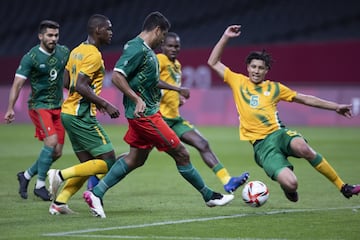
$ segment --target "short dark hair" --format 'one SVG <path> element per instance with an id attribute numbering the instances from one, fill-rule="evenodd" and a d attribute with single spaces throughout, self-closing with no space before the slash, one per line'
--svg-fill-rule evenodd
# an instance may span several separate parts
<path id="1" fill-rule="evenodd" d="M 169 30 L 171 26 L 170 22 L 169 21 L 164 15 L 157 11 L 149 14 L 145 19 L 143 25 L 142 30 L 149 31 L 151 31 L 157 27 L 158 27 L 163 31 Z"/>
<path id="2" fill-rule="evenodd" d="M 60 26 L 57 22 L 50 20 L 44 20 L 40 22 L 38 32 L 41 33 L 41 34 L 45 32 L 47 28 L 55 29 L 59 29 L 60 27 Z"/>
<path id="3" fill-rule="evenodd" d="M 179 38 L 179 35 L 177 33 L 173 32 L 168 32 L 165 37 L 166 38 L 170 37 L 175 38 Z"/>
<path id="4" fill-rule="evenodd" d="M 247 57 L 245 61 L 247 65 L 250 64 L 251 61 L 255 59 L 264 61 L 265 65 L 268 69 L 271 69 L 271 66 L 273 61 L 270 54 L 268 53 L 264 50 L 260 51 L 256 51 L 250 52 L 250 53 Z"/>
<path id="5" fill-rule="evenodd" d="M 87 25 L 87 31 L 89 35 L 92 35 L 97 27 L 105 25 L 106 21 L 110 20 L 109 19 L 109 18 L 103 15 L 99 14 L 93 14 L 89 19 Z"/>

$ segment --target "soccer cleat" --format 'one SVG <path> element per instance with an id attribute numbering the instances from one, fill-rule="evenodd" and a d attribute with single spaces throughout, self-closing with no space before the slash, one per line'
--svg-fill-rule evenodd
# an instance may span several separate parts
<path id="1" fill-rule="evenodd" d="M 77 212 L 75 212 L 69 208 L 67 204 L 59 204 L 51 203 L 50 207 L 49 208 L 49 213 L 52 215 L 69 214 L 74 214 Z"/>
<path id="2" fill-rule="evenodd" d="M 19 193 L 21 197 L 21 198 L 26 199 L 28 198 L 28 194 L 27 191 L 29 180 L 26 179 L 24 175 L 24 172 L 20 172 L 18 173 L 17 174 L 17 178 L 19 182 Z"/>
<path id="3" fill-rule="evenodd" d="M 83 197 L 86 202 L 90 208 L 90 212 L 91 212 L 93 216 L 97 217 L 106 218 L 105 211 L 104 213 L 103 207 L 102 200 L 98 197 L 94 195 L 91 191 L 86 191 L 83 193 Z"/>
<path id="4" fill-rule="evenodd" d="M 341 189 L 341 193 L 347 198 L 349 198 L 353 196 L 354 195 L 358 195 L 360 192 L 360 185 L 352 185 L 344 184 Z"/>
<path id="5" fill-rule="evenodd" d="M 47 190 L 45 186 L 42 187 L 38 189 L 35 188 L 34 190 L 34 194 L 39 197 L 43 200 L 46 201 L 50 201 L 52 200 L 51 195 L 48 190 Z"/>
<path id="6" fill-rule="evenodd" d="M 229 203 L 234 199 L 234 195 L 225 195 L 215 192 L 213 192 L 213 194 L 210 200 L 206 202 L 206 204 L 208 207 L 223 206 Z"/>
<path id="7" fill-rule="evenodd" d="M 56 196 L 57 192 L 63 181 L 61 179 L 59 175 L 59 170 L 55 169 L 50 169 L 47 173 L 49 181 L 49 188 L 50 192 L 53 197 L 53 199 L 56 199 Z"/>
<path id="8" fill-rule="evenodd" d="M 249 173 L 247 172 L 245 172 L 240 175 L 241 176 L 235 177 L 231 177 L 228 183 L 224 185 L 224 190 L 229 193 L 233 193 L 236 189 L 242 185 L 247 181 L 249 177 Z"/>
<path id="9" fill-rule="evenodd" d="M 297 202 L 299 198 L 298 199 L 298 194 L 297 192 L 293 192 L 289 193 L 291 192 L 285 192 L 284 190 L 285 195 L 287 198 L 289 200 L 293 202 Z"/>

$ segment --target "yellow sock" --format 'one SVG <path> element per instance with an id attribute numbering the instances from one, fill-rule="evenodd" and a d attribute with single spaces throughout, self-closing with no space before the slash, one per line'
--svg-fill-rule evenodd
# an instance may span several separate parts
<path id="1" fill-rule="evenodd" d="M 106 162 L 103 160 L 97 159 L 93 159 L 95 160 L 90 160 L 65 169 L 61 170 L 61 174 L 64 180 L 74 177 L 85 176 L 91 176 L 93 175 L 107 173 L 108 169 Z"/>
<path id="2" fill-rule="evenodd" d="M 341 190 L 341 188 L 344 184 L 344 183 L 333 168 L 327 161 L 325 158 L 322 158 L 321 162 L 317 165 L 315 167 L 316 170 L 326 177 L 340 190 Z"/>
<path id="3" fill-rule="evenodd" d="M 229 182 L 227 181 L 229 181 L 231 177 L 226 168 L 225 169 L 221 163 L 218 163 L 217 165 L 213 167 L 213 171 L 222 183 L 223 185 L 227 183 Z"/>
<path id="4" fill-rule="evenodd" d="M 66 181 L 64 186 L 61 190 L 59 194 L 56 199 L 57 202 L 63 203 L 67 203 L 70 198 L 82 187 L 84 183 L 88 178 L 87 176 L 85 177 L 75 177 L 71 178 Z"/>

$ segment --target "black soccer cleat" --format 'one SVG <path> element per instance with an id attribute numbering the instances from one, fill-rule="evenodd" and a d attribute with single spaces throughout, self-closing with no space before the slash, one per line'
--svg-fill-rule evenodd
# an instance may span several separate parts
<path id="1" fill-rule="evenodd" d="M 29 180 L 26 179 L 24 175 L 24 172 L 20 172 L 18 173 L 17 174 L 17 178 L 19 182 L 19 193 L 21 197 L 21 198 L 26 199 L 28 198 L 28 194 L 27 191 Z"/>
<path id="2" fill-rule="evenodd" d="M 51 195 L 48 190 L 47 190 L 45 186 L 42 187 L 38 189 L 35 188 L 34 190 L 34 194 L 40 198 L 45 201 L 50 201 L 52 200 Z"/>

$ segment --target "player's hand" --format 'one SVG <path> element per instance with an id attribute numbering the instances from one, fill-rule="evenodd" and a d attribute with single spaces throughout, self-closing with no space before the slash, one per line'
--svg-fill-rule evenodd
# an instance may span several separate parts
<path id="1" fill-rule="evenodd" d="M 350 104 L 344 105 L 346 104 L 341 104 L 336 108 L 336 112 L 341 115 L 346 116 L 344 117 L 351 118 L 352 116 L 352 105 Z"/>
<path id="2" fill-rule="evenodd" d="M 241 29 L 241 25 L 232 25 L 230 26 L 225 30 L 224 35 L 230 38 L 237 37 L 241 34 L 240 27 Z"/>
<path id="3" fill-rule="evenodd" d="M 108 114 L 111 118 L 118 118 L 120 116 L 120 112 L 119 109 L 109 102 L 108 101 L 105 107 L 105 109 Z"/>
<path id="4" fill-rule="evenodd" d="M 180 94 L 179 99 L 179 107 L 180 107 L 186 103 L 186 99 L 182 96 Z"/>
<path id="5" fill-rule="evenodd" d="M 4 119 L 7 124 L 12 123 L 15 119 L 15 112 L 12 110 L 8 110 L 5 115 L 4 118 Z"/>
<path id="6" fill-rule="evenodd" d="M 145 111 L 146 107 L 146 103 L 139 97 L 137 100 L 134 112 L 134 116 L 138 118 L 143 116 L 143 114 Z"/>
<path id="7" fill-rule="evenodd" d="M 189 88 L 181 87 L 179 93 L 180 95 L 186 99 L 189 99 L 190 95 L 190 91 Z"/>

